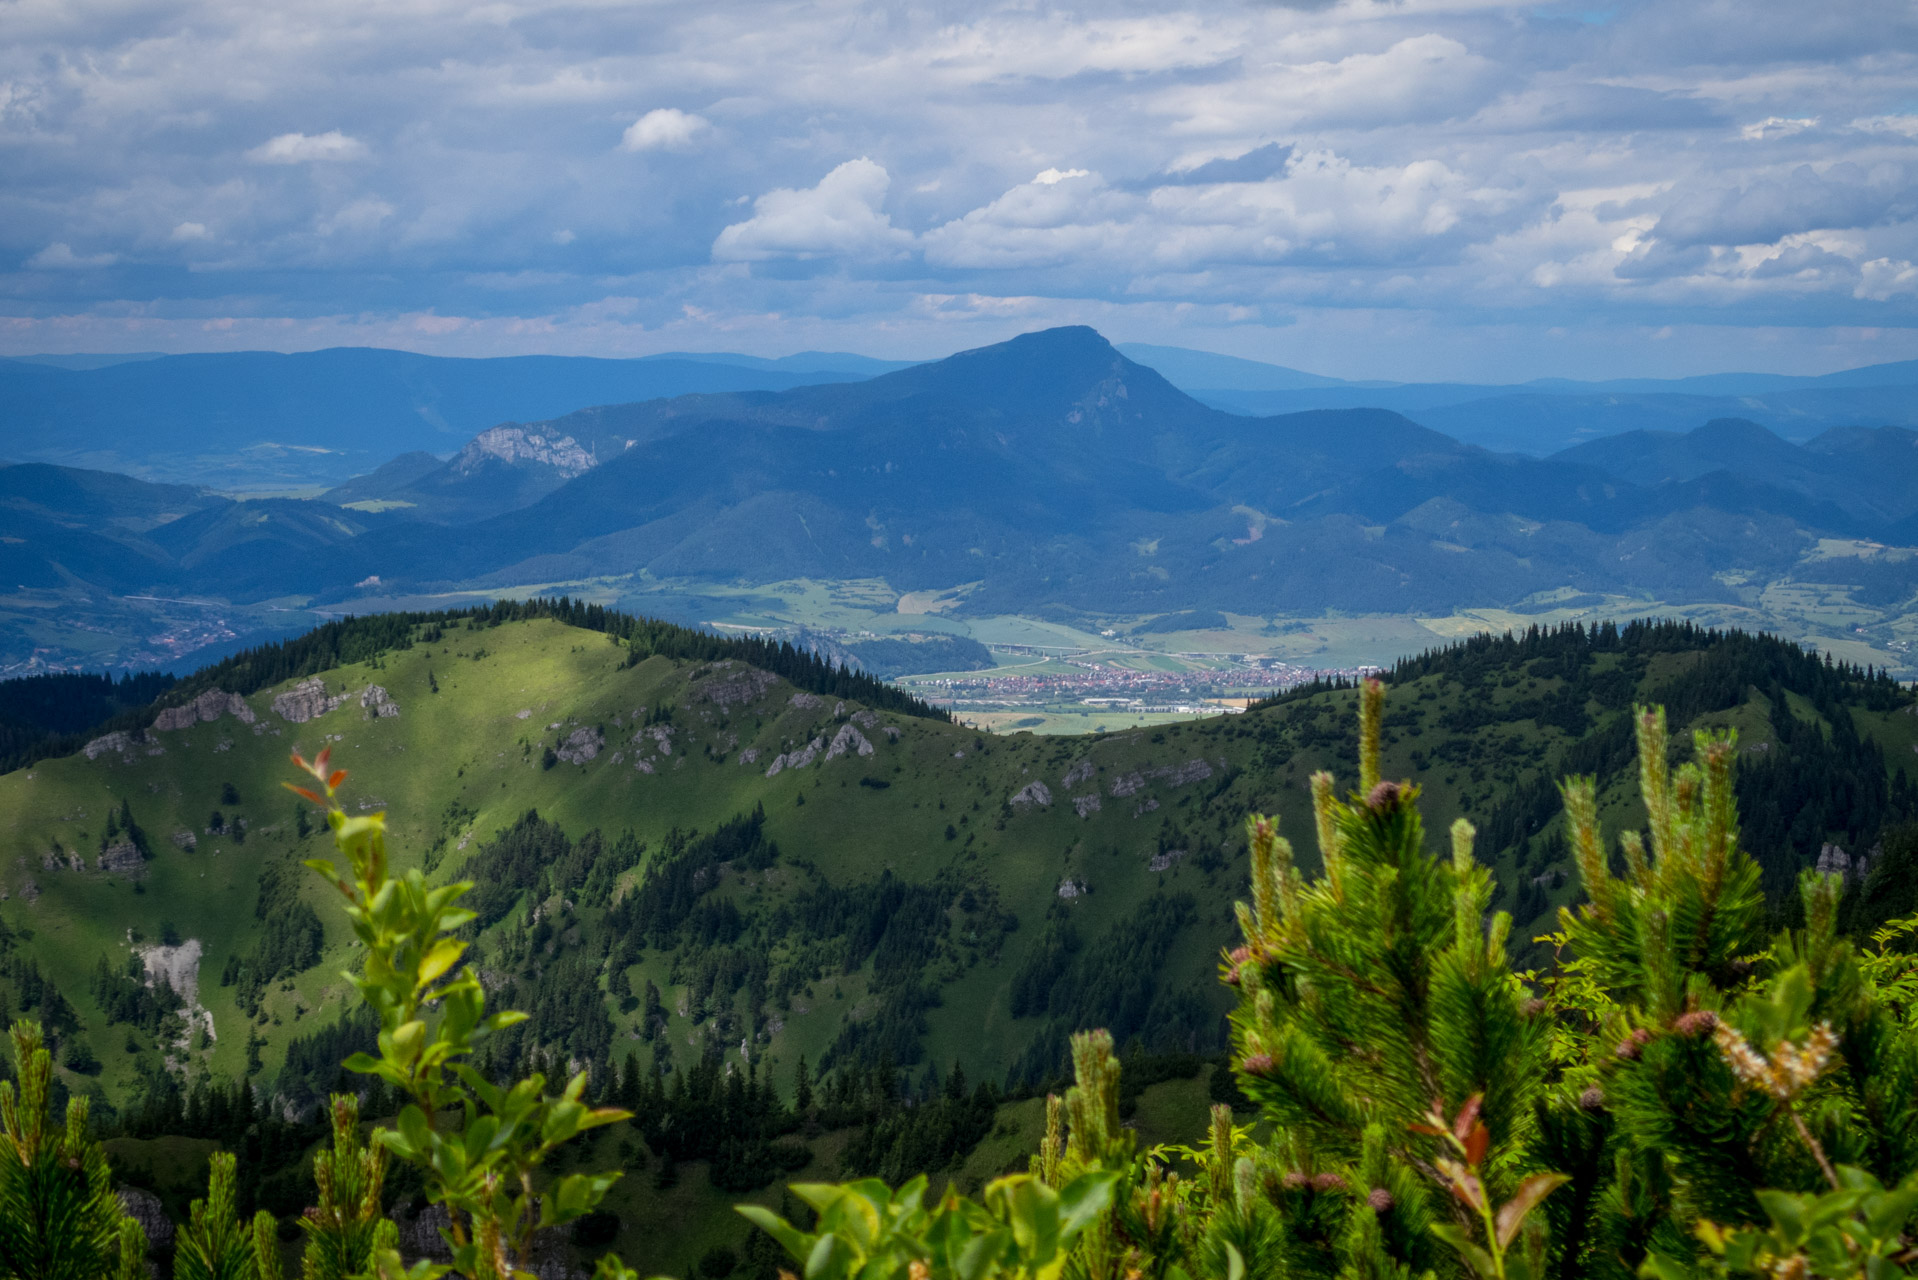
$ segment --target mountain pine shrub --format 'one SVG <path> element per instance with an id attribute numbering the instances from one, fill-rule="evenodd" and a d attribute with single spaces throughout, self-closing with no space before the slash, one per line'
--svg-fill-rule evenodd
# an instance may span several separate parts
<path id="1" fill-rule="evenodd" d="M 52 1120 L 50 1101 L 52 1062 L 38 1023 L 22 1019 L 10 1030 L 19 1083 L 0 1081 L 0 1280 L 145 1280 L 146 1239 L 139 1224 L 126 1216 L 111 1186 L 106 1157 L 88 1132 L 89 1100 L 83 1096 L 69 1099 L 62 1126 Z"/>
<path id="2" fill-rule="evenodd" d="M 1911 1232 L 1918 1191 L 1918 918 L 1891 922 L 1861 951 L 1838 930 L 1840 880 L 1807 871 L 1798 882 L 1805 927 L 1770 935 L 1758 866 L 1738 844 L 1733 734 L 1695 734 L 1692 761 L 1673 770 L 1664 711 L 1639 708 L 1634 721 L 1648 831 L 1622 835 L 1615 862 L 1602 837 L 1595 780 L 1570 778 L 1559 788 L 1586 901 L 1560 913 L 1551 974 L 1515 971 L 1507 954 L 1511 918 L 1491 911 L 1493 876 L 1475 857 L 1472 825 L 1454 822 L 1444 855 L 1428 851 L 1415 785 L 1379 776 L 1384 686 L 1368 681 L 1359 692 L 1358 787 L 1341 799 L 1329 773 L 1311 780 L 1320 872 L 1304 874 L 1273 818 L 1248 819 L 1253 899 L 1237 910 L 1244 943 L 1224 957 L 1222 978 L 1240 994 L 1232 1022 L 1235 1077 L 1260 1110 L 1260 1124 L 1243 1129 L 1219 1106 L 1206 1144 L 1138 1152 L 1117 1120 L 1118 1064 L 1102 1031 L 1072 1037 L 1075 1088 L 1048 1101 L 1047 1132 L 1029 1176 L 1050 1189 L 1097 1172 L 1105 1181 L 1098 1211 L 1042 1263 L 987 1242 L 1025 1229 L 953 1193 L 925 1212 L 923 1178 L 892 1195 L 878 1182 L 793 1189 L 823 1213 L 817 1231 L 802 1234 L 764 1210 L 740 1210 L 775 1234 L 810 1280 L 953 1280 L 1062 1275 L 1077 1280 L 1303 1280 L 1307 1278 L 1541 1280 L 1580 1277 L 1895 1277 L 1918 1260 Z"/>
<path id="3" fill-rule="evenodd" d="M 174 1280 L 282 1280 L 276 1223 L 271 1214 L 261 1209 L 250 1224 L 241 1224 L 236 1213 L 236 1156 L 227 1152 L 214 1152 L 210 1159 L 208 1197 L 191 1203 L 188 1222 L 178 1231 L 173 1268 Z"/>
<path id="4" fill-rule="evenodd" d="M 1732 785 L 1735 735 L 1695 734 L 1694 761 L 1672 770 L 1663 710 L 1638 710 L 1639 783 L 1649 831 L 1622 835 L 1618 874 L 1602 840 L 1594 779 L 1569 778 L 1560 789 L 1586 902 L 1560 913 L 1553 977 L 1513 972 L 1504 953 L 1510 918 L 1487 913 L 1491 876 L 1473 860 L 1470 825 L 1454 823 L 1449 860 L 1424 852 L 1413 785 L 1380 780 L 1377 763 L 1384 688 L 1370 681 L 1360 695 L 1359 789 L 1339 800 L 1329 774 L 1312 780 L 1322 874 L 1303 878 L 1273 820 L 1250 819 L 1254 902 L 1239 909 L 1244 944 L 1227 958 L 1226 979 L 1241 991 L 1233 1023 L 1239 1080 L 1275 1128 L 1258 1161 L 1287 1228 L 1273 1275 L 1296 1274 L 1308 1252 L 1322 1260 L 1306 1274 L 1604 1277 L 1650 1274 L 1902 1275 L 1918 1168 L 1918 1038 L 1910 1024 L 1911 964 L 1884 951 L 1867 961 L 1837 930 L 1840 881 L 1808 872 L 1799 881 L 1806 927 L 1769 937 L 1758 867 L 1740 846 Z"/>

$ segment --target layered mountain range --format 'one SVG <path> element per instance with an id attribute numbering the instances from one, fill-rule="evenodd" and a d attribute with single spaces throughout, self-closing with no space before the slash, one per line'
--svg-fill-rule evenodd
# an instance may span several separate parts
<path id="1" fill-rule="evenodd" d="M 839 353 L 804 353 L 779 360 L 679 354 L 625 360 L 543 356 L 472 359 L 442 358 L 395 350 L 341 348 L 305 353 L 245 352 L 165 356 L 101 364 L 98 360 L 0 359 L 0 458 L 113 470 L 153 479 L 259 491 L 339 482 L 408 449 L 448 453 L 473 434 L 507 419 L 543 419 L 591 404 L 640 400 L 699 391 L 770 389 L 869 377 L 902 364 Z"/>
<path id="2" fill-rule="evenodd" d="M 1750 421 L 1716 420 L 1687 433 L 1636 431 L 1595 440 L 1542 459 L 1467 444 L 1385 409 L 1318 410 L 1255 419 L 1205 406 L 1087 329 L 1066 327 L 856 382 L 655 399 L 486 429 L 449 461 L 409 454 L 316 500 L 232 500 L 192 489 L 35 464 L 0 469 L 0 580 L 35 587 L 80 580 L 110 591 L 183 590 L 247 600 L 505 587 L 625 574 L 753 580 L 881 578 L 900 592 L 968 588 L 968 610 L 1123 617 L 1202 608 L 1256 615 L 1326 610 L 1441 613 L 1465 606 L 1514 605 L 1563 589 L 1666 599 L 1736 601 L 1749 585 L 1792 575 L 1824 540 L 1918 543 L 1918 433 L 1902 427 L 1837 428 L 1797 445 Z M 1889 605 L 1918 592 L 1918 558 L 1893 553 L 1823 557 L 1818 582 L 1850 584 Z"/>

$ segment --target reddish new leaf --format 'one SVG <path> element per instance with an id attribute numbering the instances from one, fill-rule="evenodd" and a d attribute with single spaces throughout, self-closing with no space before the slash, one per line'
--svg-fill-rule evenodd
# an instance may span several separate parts
<path id="1" fill-rule="evenodd" d="M 1475 1167 L 1482 1163 L 1488 1149 L 1490 1137 L 1489 1131 L 1483 1123 L 1477 1123 L 1464 1140 L 1465 1153 L 1468 1164 Z"/>
<path id="2" fill-rule="evenodd" d="M 1475 1094 L 1465 1102 L 1453 1122 L 1453 1134 L 1461 1143 L 1466 1142 L 1480 1115 L 1482 1100 L 1482 1095 Z"/>

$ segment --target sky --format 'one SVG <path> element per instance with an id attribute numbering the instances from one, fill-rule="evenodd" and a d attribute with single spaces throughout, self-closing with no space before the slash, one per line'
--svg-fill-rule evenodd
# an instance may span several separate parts
<path id="1" fill-rule="evenodd" d="M 513 0 L 0 0 L 0 353 L 387 347 L 454 355 L 840 350 L 897 358 L 933 357 L 1054 324 L 1090 323 L 1112 338 L 1209 349 L 1344 377 L 1515 381 L 1535 377 L 1669 376 L 1746 369 L 1813 374 L 1918 354 L 1918 7 L 1895 2 L 1366 0 L 1205 3 L 541 3 Z"/>

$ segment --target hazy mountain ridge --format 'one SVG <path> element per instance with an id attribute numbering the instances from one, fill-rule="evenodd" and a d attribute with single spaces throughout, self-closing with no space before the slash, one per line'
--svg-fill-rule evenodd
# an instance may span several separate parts
<path id="1" fill-rule="evenodd" d="M 881 580 L 900 593 L 968 588 L 962 611 L 1123 620 L 1190 609 L 1264 617 L 1327 611 L 1443 615 L 1465 608 L 1516 607 L 1552 591 L 1750 606 L 1775 582 L 1810 581 L 1890 609 L 1918 594 L 1918 558 L 1895 549 L 1918 541 L 1918 433 L 1895 427 L 1838 429 L 1798 446 L 1751 422 L 1716 420 L 1687 434 L 1634 432 L 1541 458 L 1484 450 L 1385 409 L 1322 410 L 1250 419 L 1203 405 L 1085 328 L 1052 330 L 856 382 L 690 395 L 596 408 L 478 431 L 449 462 L 416 451 L 328 492 L 328 501 L 248 500 L 99 473 L 31 466 L 0 469 L 0 565 L 19 589 L 350 605 L 360 596 L 496 589 L 632 575 L 710 581 Z M 15 662 L 34 636 L 25 626 L 3 642 Z M 1862 548 L 1835 557 L 1831 539 Z"/>
<path id="2" fill-rule="evenodd" d="M 337 348 L 293 354 L 262 352 L 165 356 L 83 369 L 0 359 L 0 457 L 127 472 L 159 480 L 258 488 L 276 483 L 290 487 L 343 480 L 408 449 L 444 453 L 498 424 L 548 418 L 596 403 L 621 403 L 701 391 L 781 389 L 838 379 L 860 379 L 887 363 L 849 356 L 859 369 L 830 369 L 820 361 L 738 363 L 723 356 L 616 359 L 546 356 L 461 359 L 382 349 Z"/>
<path id="3" fill-rule="evenodd" d="M 1206 408 L 1084 329 L 1050 331 L 860 383 L 595 409 L 537 426 L 611 457 L 527 506 L 466 524 L 454 547 L 426 528 L 393 523 L 355 544 L 339 575 L 441 586 L 470 579 L 495 584 L 643 570 L 656 575 L 882 577 L 904 592 L 984 579 L 971 607 L 1011 612 L 1061 605 L 1095 614 L 1198 608 L 1450 609 L 1464 600 L 1510 602 L 1552 587 L 1736 598 L 1718 576 L 1727 570 L 1778 575 L 1796 563 L 1803 528 L 1838 537 L 1899 537 L 1908 511 L 1882 458 L 1918 436 L 1895 428 L 1796 447 L 1753 425 L 1712 424 L 1691 448 L 1699 464 L 1662 471 L 1642 461 L 1642 439 L 1540 459 L 1488 452 L 1381 409 L 1325 410 L 1253 420 Z M 458 486 L 452 466 L 393 492 L 400 500 Z"/>

